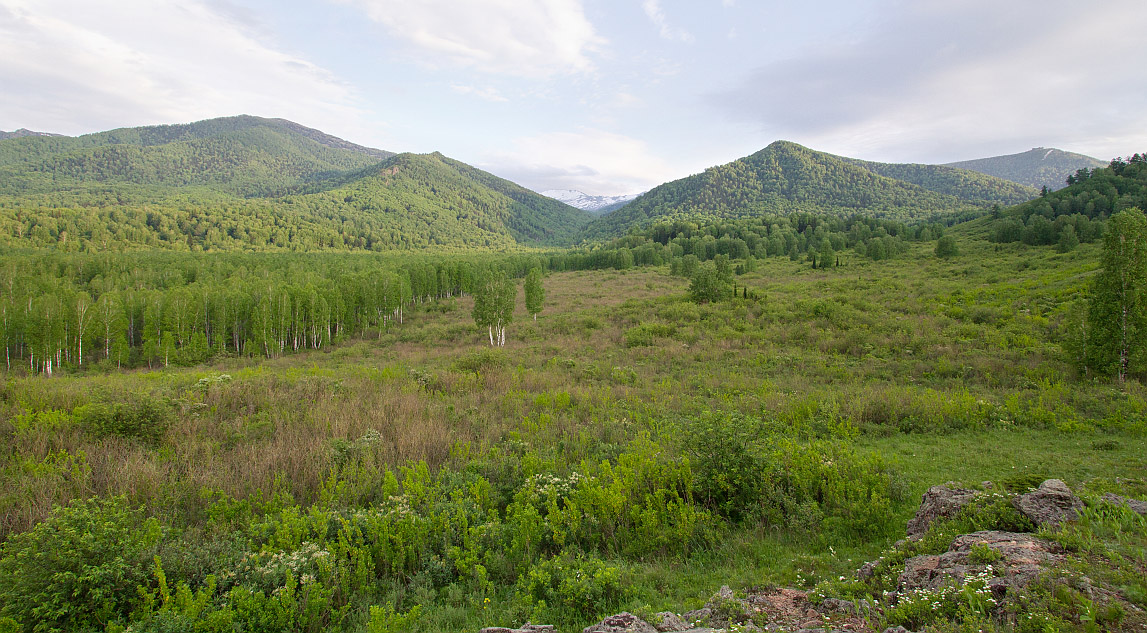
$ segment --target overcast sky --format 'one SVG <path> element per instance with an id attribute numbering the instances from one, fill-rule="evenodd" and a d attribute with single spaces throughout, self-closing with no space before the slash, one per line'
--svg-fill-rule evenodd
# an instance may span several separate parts
<path id="1" fill-rule="evenodd" d="M 823 0 L 817 3 L 737 0 L 210 0 L 0 0 L 0 130 L 23 128 L 74 135 L 127 126 L 186 122 L 241 113 L 286 118 L 358 143 L 394 151 L 441 152 L 537 190 L 562 187 L 599 195 L 634 193 L 751 153 L 780 138 L 846 156 L 890 162 L 949 162 L 1052 146 L 1105 159 L 1147 150 L 1147 67 L 1141 51 L 1147 24 L 1145 0 Z"/>

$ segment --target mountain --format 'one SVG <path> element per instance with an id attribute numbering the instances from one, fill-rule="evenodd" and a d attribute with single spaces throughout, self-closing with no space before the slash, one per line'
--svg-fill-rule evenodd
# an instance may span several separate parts
<path id="1" fill-rule="evenodd" d="M 27 137 L 0 141 L 0 245 L 111 249 L 162 248 L 223 250 L 314 249 L 356 250 L 494 248 L 570 243 L 593 216 L 442 155 L 399 154 L 363 147 L 286 120 L 239 116 L 182 125 L 127 128 L 77 137 Z"/>
<path id="2" fill-rule="evenodd" d="M 636 194 L 616 196 L 592 196 L 576 190 L 549 190 L 541 192 L 541 195 L 558 200 L 571 206 L 587 211 L 596 215 L 603 215 L 617 209 L 635 199 L 642 194 Z"/>
<path id="3" fill-rule="evenodd" d="M 394 155 L 390 152 L 360 146 L 283 119 L 237 116 L 186 124 L 125 128 L 76 137 L 26 137 L 0 142 L 0 194 L 73 193 L 78 195 L 116 185 L 146 186 L 154 191 L 198 185 L 245 197 L 280 195 L 297 188 L 350 173 Z"/>
<path id="4" fill-rule="evenodd" d="M 730 218 L 802 212 L 825 213 L 840 216 L 862 215 L 899 220 L 924 219 L 947 213 L 978 209 L 995 204 L 1012 204 L 1032 198 L 1036 192 L 987 175 L 934 166 L 870 163 L 819 152 L 791 142 L 777 141 L 755 154 L 655 188 L 620 209 L 591 223 L 584 236 L 590 238 L 617 236 L 634 227 L 658 220 L 704 217 Z"/>
<path id="5" fill-rule="evenodd" d="M 1022 153 L 949 163 L 948 166 L 970 170 L 1011 181 L 1038 189 L 1045 186 L 1050 190 L 1062 189 L 1066 184 L 1066 178 L 1081 169 L 1092 169 L 1106 166 L 1106 163 L 1090 156 L 1068 152 L 1059 149 L 1038 147 Z"/>
<path id="6" fill-rule="evenodd" d="M 28 137 L 58 137 L 63 135 L 49 133 L 32 131 L 24 128 L 20 128 L 12 132 L 8 132 L 0 130 L 0 140 L 14 139 Z"/>

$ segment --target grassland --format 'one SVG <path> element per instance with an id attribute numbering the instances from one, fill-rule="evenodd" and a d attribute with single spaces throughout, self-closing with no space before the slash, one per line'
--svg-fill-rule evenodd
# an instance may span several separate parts
<path id="1" fill-rule="evenodd" d="M 687 299 L 688 280 L 668 275 L 668 267 L 558 273 L 546 277 L 547 306 L 534 323 L 520 305 L 503 350 L 491 350 L 471 320 L 469 296 L 420 305 L 402 327 L 330 348 L 275 359 L 223 358 L 195 368 L 7 378 L 0 389 L 0 432 L 9 448 L 0 460 L 0 536 L 14 544 L 60 505 L 91 497 L 114 499 L 138 522 L 154 517 L 158 536 L 140 547 L 148 562 L 138 579 L 140 599 L 112 608 L 92 629 L 136 621 L 136 631 L 229 619 L 253 630 L 466 631 L 545 618 L 572 632 L 610 612 L 695 608 L 720 586 L 805 585 L 847 574 L 897 540 L 925 488 L 946 481 L 1025 481 L 1049 476 L 1096 486 L 1147 472 L 1147 391 L 1136 381 L 1119 384 L 1076 375 L 1060 347 L 1066 316 L 1098 265 L 1098 244 L 1059 254 L 1053 248 L 989 244 L 984 222 L 954 227 L 961 255 L 939 260 L 931 243 L 915 243 L 903 258 L 875 262 L 847 253 L 841 267 L 814 270 L 806 263 L 773 256 L 735 281 L 752 296 L 698 306 Z M 93 407 L 119 404 L 158 433 L 95 433 Z M 393 518 L 388 551 L 356 527 L 407 513 L 425 527 L 402 533 Z M 274 596 L 283 617 L 259 629 L 248 617 Z M 281 562 L 317 546 L 338 564 Z M 162 595 L 181 582 L 188 593 L 182 607 Z M 563 580 L 562 564 L 594 579 L 581 583 Z M 211 608 L 191 609 L 197 590 Z"/>

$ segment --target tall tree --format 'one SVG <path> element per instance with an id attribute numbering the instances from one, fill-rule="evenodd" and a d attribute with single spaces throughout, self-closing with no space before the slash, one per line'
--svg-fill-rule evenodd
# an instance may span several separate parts
<path id="1" fill-rule="evenodd" d="M 545 300 L 545 290 L 542 284 L 542 272 L 540 268 L 535 267 L 530 270 L 526 277 L 524 284 L 525 304 L 527 311 L 533 318 L 536 321 L 537 314 L 541 312 L 543 308 Z"/>
<path id="2" fill-rule="evenodd" d="M 1147 344 L 1147 282 L 1147 220 L 1141 210 L 1132 208 L 1113 215 L 1109 220 L 1105 236 L 1100 272 L 1094 280 L 1088 314 L 1089 365 L 1102 373 L 1116 373 L 1122 383 L 1132 369 L 1138 369 Z"/>
<path id="3" fill-rule="evenodd" d="M 474 306 L 472 315 L 477 325 L 487 327 L 491 346 L 505 346 L 505 327 L 511 323 L 516 292 L 516 285 L 501 268 L 494 267 L 485 271 L 481 274 L 474 290 Z"/>

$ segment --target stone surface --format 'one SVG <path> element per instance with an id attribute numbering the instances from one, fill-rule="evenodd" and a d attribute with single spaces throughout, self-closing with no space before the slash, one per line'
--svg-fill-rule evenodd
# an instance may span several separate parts
<path id="1" fill-rule="evenodd" d="M 1037 490 L 1013 498 L 1013 505 L 1026 517 L 1038 526 L 1056 527 L 1066 521 L 1071 521 L 1078 518 L 1078 514 L 1084 507 L 1082 501 L 1072 493 L 1063 481 L 1056 479 L 1050 479 L 1043 482 Z"/>
<path id="2" fill-rule="evenodd" d="M 1102 500 L 1113 505 L 1124 505 L 1141 515 L 1147 515 L 1147 501 L 1138 500 L 1120 496 L 1112 493 L 1103 494 Z"/>
<path id="3" fill-rule="evenodd" d="M 597 624 L 584 628 L 582 633 L 658 633 L 657 629 L 647 622 L 628 612 L 618 614 L 607 617 Z"/>
<path id="4" fill-rule="evenodd" d="M 932 486 L 922 497 L 921 503 L 914 517 L 907 522 L 907 536 L 912 537 L 918 537 L 926 533 L 933 522 L 938 518 L 947 518 L 953 516 L 976 496 L 977 491 L 968 489 L 954 488 L 947 485 Z"/>
<path id="5" fill-rule="evenodd" d="M 898 589 L 904 591 L 919 589 L 935 589 L 952 582 L 961 585 L 966 577 L 991 569 L 994 578 L 989 584 L 997 595 L 1002 595 L 1008 587 L 1016 589 L 1026 587 L 1046 567 L 1062 559 L 1062 551 L 1057 545 L 1029 534 L 992 531 L 983 531 L 956 537 L 946 553 L 938 555 L 917 556 L 906 561 L 905 571 L 899 576 Z M 990 564 L 972 562 L 970 555 L 973 547 L 978 545 L 987 547 L 1000 555 L 1000 559 Z"/>
<path id="6" fill-rule="evenodd" d="M 553 625 L 536 625 L 527 622 L 521 628 L 515 629 L 504 627 L 487 627 L 480 630 L 479 633 L 553 633 L 555 629 Z"/>
<path id="7" fill-rule="evenodd" d="M 685 622 L 682 618 L 671 612 L 661 612 L 654 615 L 654 620 L 650 623 L 661 633 L 682 632 L 691 628 L 691 623 Z"/>

